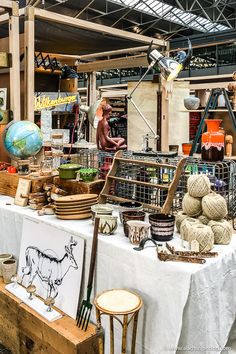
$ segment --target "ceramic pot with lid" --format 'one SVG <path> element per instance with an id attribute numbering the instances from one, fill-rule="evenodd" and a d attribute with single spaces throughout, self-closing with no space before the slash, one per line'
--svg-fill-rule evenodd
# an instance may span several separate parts
<path id="1" fill-rule="evenodd" d="M 82 166 L 78 164 L 68 163 L 69 164 L 64 164 L 60 165 L 58 169 L 59 173 L 59 177 L 62 179 L 76 179 L 77 173 L 80 169 L 81 167 Z"/>

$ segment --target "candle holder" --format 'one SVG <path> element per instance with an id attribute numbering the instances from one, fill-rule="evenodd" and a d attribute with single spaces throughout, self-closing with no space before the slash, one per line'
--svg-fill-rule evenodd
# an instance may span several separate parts
<path id="1" fill-rule="evenodd" d="M 47 310 L 45 311 L 50 312 L 53 310 L 52 307 L 54 305 L 55 301 L 55 299 L 51 297 L 47 297 L 44 301 L 44 303 L 47 307 Z"/>
<path id="2" fill-rule="evenodd" d="M 27 292 L 31 295 L 29 295 L 29 300 L 32 300 L 33 299 L 33 295 L 36 291 L 36 286 L 31 284 L 32 285 L 30 285 L 26 288 Z"/>

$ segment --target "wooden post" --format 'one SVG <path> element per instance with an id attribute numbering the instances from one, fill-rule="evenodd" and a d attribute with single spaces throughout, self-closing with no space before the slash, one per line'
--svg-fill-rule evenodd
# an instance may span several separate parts
<path id="1" fill-rule="evenodd" d="M 12 111 L 14 120 L 17 121 L 21 119 L 20 100 L 20 53 L 19 30 L 19 8 L 17 2 L 12 2 L 13 8 L 12 6 L 12 11 L 11 15 L 9 19 L 9 50 L 12 56 L 12 65 L 10 69 L 10 108 Z"/>
<path id="2" fill-rule="evenodd" d="M 90 72 L 92 73 L 88 73 L 88 105 L 90 106 L 95 102 L 97 98 L 96 93 L 96 72 Z M 96 129 L 94 129 L 90 124 L 89 129 L 89 141 L 92 142 L 96 142 Z"/>
<path id="3" fill-rule="evenodd" d="M 25 38 L 24 48 L 25 58 L 24 82 L 25 91 L 24 94 L 24 119 L 34 122 L 34 99 L 35 83 L 34 60 L 34 55 L 35 47 L 34 49 L 35 32 L 34 11 L 34 7 L 26 7 L 26 18 L 24 26 Z"/>

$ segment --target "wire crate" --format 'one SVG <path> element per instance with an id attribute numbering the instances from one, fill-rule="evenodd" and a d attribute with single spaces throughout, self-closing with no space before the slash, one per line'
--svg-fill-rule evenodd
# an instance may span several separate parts
<path id="1" fill-rule="evenodd" d="M 197 174 L 204 174 L 208 176 L 211 182 L 211 189 L 224 197 L 227 203 L 228 211 L 228 217 L 234 220 L 236 217 L 236 163 L 232 160 L 225 160 L 221 162 L 207 162 L 200 159 L 192 158 L 188 158 L 185 165 L 184 172 L 181 177 L 179 183 L 173 203 L 173 207 L 174 211 L 182 210 L 182 202 L 184 194 L 187 192 L 187 180 L 190 175 Z M 169 163 L 177 163 L 178 161 L 176 158 L 175 160 L 169 161 Z"/>
<path id="2" fill-rule="evenodd" d="M 149 161 L 131 156 L 127 156 L 120 151 L 115 155 L 112 167 L 107 177 L 105 185 L 100 195 L 100 201 L 105 202 L 109 201 L 114 202 L 132 201 L 141 202 L 146 211 L 161 211 L 164 213 L 169 213 L 172 207 L 173 200 L 180 176 L 185 163 L 185 159 L 180 160 L 177 165 L 173 164 L 161 163 L 154 161 Z"/>

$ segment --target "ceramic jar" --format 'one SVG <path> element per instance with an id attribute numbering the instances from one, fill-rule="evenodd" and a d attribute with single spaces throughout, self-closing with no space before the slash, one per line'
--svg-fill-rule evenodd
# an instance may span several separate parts
<path id="1" fill-rule="evenodd" d="M 0 276 L 2 276 L 2 265 L 3 261 L 7 260 L 12 258 L 12 254 L 4 253 L 6 254 L 0 254 Z"/>
<path id="2" fill-rule="evenodd" d="M 99 215 L 99 219 L 100 219 L 98 232 L 103 234 L 110 235 L 114 233 L 116 231 L 118 223 L 117 222 L 117 218 L 116 216 L 106 215 Z"/>
<path id="3" fill-rule="evenodd" d="M 149 221 L 151 225 L 151 234 L 152 238 L 158 241 L 168 241 L 172 239 L 173 237 L 175 222 L 175 217 L 172 215 L 168 215 L 159 213 L 149 214 Z"/>
<path id="4" fill-rule="evenodd" d="M 7 284 L 11 282 L 11 278 L 16 274 L 17 268 L 17 261 L 14 259 L 9 259 L 2 262 L 2 272 L 4 283 Z"/>
<path id="5" fill-rule="evenodd" d="M 138 202 L 121 202 L 119 205 L 119 214 L 121 223 L 123 223 L 123 217 L 122 213 L 125 211 L 141 211 L 143 210 L 143 206 L 142 203 Z"/>
<path id="6" fill-rule="evenodd" d="M 125 236 L 128 237 L 129 229 L 127 222 L 130 220 L 135 220 L 135 221 L 139 220 L 140 221 L 144 221 L 145 219 L 145 212 L 141 211 L 136 211 L 130 210 L 132 211 L 125 211 L 122 213 L 123 217 L 123 224 Z"/>
<path id="7" fill-rule="evenodd" d="M 207 161 L 222 161 L 224 158 L 224 134 L 220 132 L 219 131 L 219 127 L 222 121 L 223 120 L 217 119 L 206 119 L 207 128 L 207 132 L 203 133 L 202 136 L 202 147 L 201 154 L 202 160 Z"/>
<path id="8" fill-rule="evenodd" d="M 189 96 L 184 99 L 184 105 L 187 110 L 197 110 L 199 107 L 200 103 L 200 99 L 197 97 L 193 96 Z"/>
<path id="9" fill-rule="evenodd" d="M 128 235 L 129 239 L 132 244 L 139 245 L 142 239 L 147 238 L 149 233 L 150 223 L 142 221 L 136 220 L 129 220 L 128 222 L 127 220 L 128 230 Z"/>
<path id="10" fill-rule="evenodd" d="M 98 217 L 106 215 L 112 215 L 114 209 L 112 205 L 106 204 L 96 204 L 91 206 L 92 216 L 92 221 L 94 221 L 95 216 L 99 216 Z"/>

